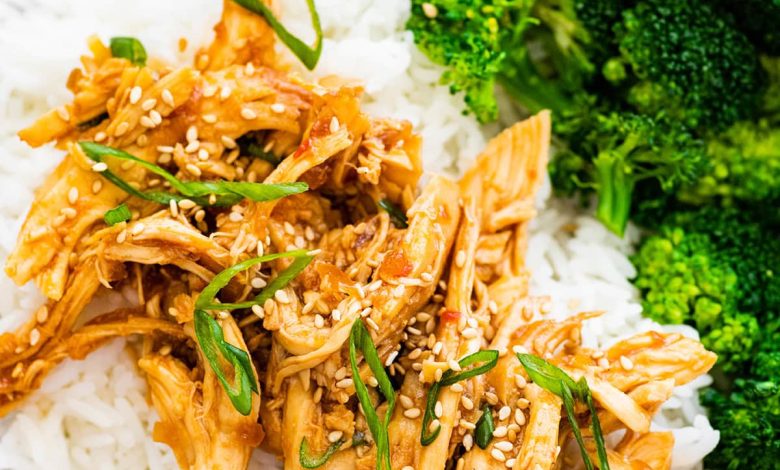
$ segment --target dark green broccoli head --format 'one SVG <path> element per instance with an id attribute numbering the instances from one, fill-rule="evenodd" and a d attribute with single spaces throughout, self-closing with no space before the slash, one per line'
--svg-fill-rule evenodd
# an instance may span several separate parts
<path id="1" fill-rule="evenodd" d="M 706 166 L 701 144 L 691 136 L 687 128 L 660 114 L 654 118 L 630 113 L 611 112 L 606 114 L 584 109 L 581 114 L 572 114 L 557 127 L 558 135 L 568 142 L 570 146 L 558 154 L 552 164 L 551 173 L 555 187 L 572 189 L 577 186 L 595 190 L 598 195 L 597 217 L 609 228 L 621 236 L 629 218 L 634 188 L 639 181 L 651 180 L 664 191 L 671 191 L 683 182 L 694 181 Z"/>
<path id="2" fill-rule="evenodd" d="M 494 94 L 496 75 L 501 69 L 506 54 L 504 46 L 514 38 L 518 38 L 526 25 L 529 6 L 524 6 L 523 2 L 510 2 L 499 0 L 467 0 L 463 1 L 443 0 L 412 0 L 412 15 L 407 22 L 407 27 L 414 35 L 415 43 L 431 60 L 447 68 L 441 78 L 443 83 L 449 84 L 452 93 L 463 92 L 468 108 L 480 122 L 493 121 L 497 115 L 497 106 Z"/>
<path id="3" fill-rule="evenodd" d="M 701 0 L 644 0 L 623 12 L 623 20 L 615 29 L 622 59 L 633 72 L 629 85 L 628 101 L 640 112 L 651 115 L 663 109 L 692 128 L 722 128 L 753 113 L 758 104 L 764 78 L 756 50 L 744 34 L 736 28 L 730 17 L 719 14 Z"/>
<path id="4" fill-rule="evenodd" d="M 737 25 L 751 40 L 760 51 L 773 55 L 780 55 L 780 6 L 780 0 L 711 0 L 720 11 L 733 15 L 737 21 Z"/>

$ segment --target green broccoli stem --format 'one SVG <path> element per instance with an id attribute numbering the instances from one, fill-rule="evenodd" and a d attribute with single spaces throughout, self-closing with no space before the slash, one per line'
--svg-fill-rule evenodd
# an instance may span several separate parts
<path id="1" fill-rule="evenodd" d="M 612 232 L 623 237 L 630 213 L 633 193 L 636 182 L 636 177 L 626 161 L 628 156 L 638 144 L 639 136 L 631 133 L 619 147 L 600 152 L 594 160 L 595 174 L 595 179 L 598 195 L 598 201 L 596 213 L 598 219 Z"/>
<path id="2" fill-rule="evenodd" d="M 556 115 L 572 107 L 571 99 L 564 94 L 560 88 L 551 81 L 541 77 L 528 57 L 527 53 L 523 52 L 521 59 L 517 61 L 507 60 L 504 65 L 502 72 L 498 74 L 498 81 L 511 98 L 533 113 L 546 109 L 552 110 Z"/>

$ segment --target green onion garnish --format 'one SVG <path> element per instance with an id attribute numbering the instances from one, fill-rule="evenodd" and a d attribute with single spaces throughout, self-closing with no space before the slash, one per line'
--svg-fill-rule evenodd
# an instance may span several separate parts
<path id="1" fill-rule="evenodd" d="M 198 342 L 203 353 L 222 385 L 236 410 L 244 416 L 250 414 L 252 402 L 252 392 L 258 393 L 258 388 L 252 368 L 251 361 L 247 352 L 224 341 L 223 330 L 219 323 L 204 310 L 196 309 L 194 313 L 194 326 Z M 233 367 L 233 379 L 232 384 L 226 377 L 228 364 Z"/>
<path id="2" fill-rule="evenodd" d="M 260 0 L 233 0 L 239 5 L 252 12 L 263 16 L 282 41 L 301 61 L 311 71 L 316 65 L 320 57 L 322 49 L 322 31 L 319 16 L 314 4 L 314 0 L 306 0 L 311 16 L 313 28 L 316 36 L 314 46 L 310 47 L 286 29 L 278 20 L 270 9 Z"/>
<path id="3" fill-rule="evenodd" d="M 113 57 L 129 59 L 134 65 L 143 66 L 146 64 L 147 56 L 146 50 L 142 44 L 138 39 L 131 37 L 114 37 L 110 39 L 110 48 Z"/>
<path id="4" fill-rule="evenodd" d="M 353 325 L 350 333 L 349 354 L 353 381 L 356 393 L 363 410 L 369 428 L 377 447 L 376 468 L 382 470 L 391 470 L 390 449 L 389 445 L 388 428 L 395 406 L 395 392 L 389 378 L 379 357 L 370 335 L 360 318 L 358 318 Z M 366 386 L 361 379 L 358 366 L 357 353 L 358 349 L 362 352 L 365 360 L 377 381 L 379 389 L 388 403 L 383 422 L 380 421 Z"/>
<path id="5" fill-rule="evenodd" d="M 79 145 L 88 157 L 97 162 L 102 162 L 104 157 L 116 158 L 122 160 L 131 161 L 166 180 L 178 194 L 155 191 L 141 192 L 109 170 L 101 172 L 102 176 L 121 189 L 134 196 L 164 205 L 169 204 L 171 200 L 178 202 L 184 199 L 189 199 L 202 206 L 229 206 L 237 203 L 246 198 L 258 202 L 269 201 L 304 192 L 308 189 L 308 184 L 301 182 L 269 184 L 244 182 L 214 181 L 205 182 L 199 181 L 183 182 L 164 169 L 152 163 L 147 162 L 121 150 L 95 143 L 81 141 Z M 210 203 L 209 199 L 213 195 L 215 199 L 214 203 Z"/>
<path id="6" fill-rule="evenodd" d="M 591 428 L 598 452 L 600 470 L 610 470 L 604 439 L 591 393 L 584 377 L 576 383 L 568 374 L 554 365 L 537 356 L 526 354 L 516 354 L 519 360 L 534 383 L 541 387 L 562 398 L 567 416 L 579 446 L 581 454 L 587 470 L 593 470 L 593 465 L 588 455 L 579 427 L 574 410 L 575 397 L 586 403 L 591 415 Z"/>
<path id="7" fill-rule="evenodd" d="M 262 304 L 279 289 L 287 285 L 313 258 L 304 250 L 296 250 L 288 252 L 272 254 L 244 261 L 221 272 L 205 287 L 195 302 L 194 325 L 197 339 L 202 351 L 237 411 L 246 416 L 251 410 L 252 392 L 259 393 L 248 352 L 227 343 L 224 339 L 222 326 L 205 311 L 213 309 L 227 310 L 241 308 L 248 308 L 256 304 Z M 238 304 L 218 304 L 213 301 L 219 291 L 229 283 L 231 279 L 241 272 L 257 264 L 284 257 L 295 257 L 295 261 L 276 278 L 265 287 L 255 299 Z M 226 367 L 232 365 L 234 374 L 232 383 L 228 381 Z"/>
<path id="8" fill-rule="evenodd" d="M 483 409 L 483 414 L 477 422 L 475 432 L 475 441 L 481 449 L 486 449 L 493 437 L 494 425 L 491 410 L 489 405 L 486 405 Z"/>
<path id="9" fill-rule="evenodd" d="M 474 353 L 463 358 L 458 362 L 462 369 L 477 363 L 482 362 L 483 364 L 474 368 L 455 373 L 453 370 L 449 370 L 443 374 L 441 380 L 433 384 L 428 392 L 425 411 L 423 417 L 420 441 L 423 446 L 427 446 L 434 442 L 440 433 L 441 427 L 437 426 L 433 431 L 428 430 L 433 419 L 435 407 L 441 387 L 449 386 L 461 381 L 483 374 L 487 372 L 497 365 L 499 354 L 497 350 L 483 350 Z"/>
<path id="10" fill-rule="evenodd" d="M 302 467 L 309 469 L 317 468 L 325 464 L 334 453 L 338 451 L 345 441 L 343 438 L 334 443 L 331 444 L 323 454 L 317 457 L 313 457 L 309 455 L 309 450 L 308 443 L 305 437 L 303 437 L 299 450 L 299 460 Z"/>
<path id="11" fill-rule="evenodd" d="M 386 211 L 389 214 L 392 221 L 396 227 L 401 228 L 408 228 L 408 220 L 405 213 L 388 199 L 383 199 L 378 202 L 379 207 Z"/>
<path id="12" fill-rule="evenodd" d="M 107 211 L 104 215 L 104 220 L 107 225 L 111 226 L 115 225 L 119 223 L 128 221 L 132 216 L 131 212 L 126 204 L 122 203 L 116 207 Z"/>

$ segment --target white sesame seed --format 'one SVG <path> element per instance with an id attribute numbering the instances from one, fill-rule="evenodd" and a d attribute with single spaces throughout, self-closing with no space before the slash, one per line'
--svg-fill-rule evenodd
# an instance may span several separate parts
<path id="1" fill-rule="evenodd" d="M 35 328 L 31 330 L 30 334 L 30 338 L 29 343 L 30 341 L 30 346 L 35 346 L 39 341 L 41 336 L 40 331 L 36 328 Z"/>
<path id="2" fill-rule="evenodd" d="M 140 147 L 145 147 L 148 143 L 148 138 L 146 134 L 142 134 L 138 136 L 136 140 L 136 144 Z"/>
<path id="3" fill-rule="evenodd" d="M 475 424 L 468 421 L 464 419 L 460 419 L 458 423 L 460 427 L 470 430 L 474 430 L 476 428 Z"/>
<path id="4" fill-rule="evenodd" d="M 499 420 L 505 420 L 510 416 L 511 412 L 511 408 L 508 406 L 504 406 L 499 410 L 498 415 Z"/>
<path id="5" fill-rule="evenodd" d="M 516 409 L 514 415 L 514 419 L 516 423 L 520 426 L 524 426 L 526 422 L 526 420 L 525 415 L 521 409 Z"/>
<path id="6" fill-rule="evenodd" d="M 415 470 L 413 466 L 409 465 L 402 467 L 402 470 Z"/>
<path id="7" fill-rule="evenodd" d="M 516 458 L 510 458 L 505 462 L 505 466 L 508 468 L 513 468 L 516 462 Z"/>
<path id="8" fill-rule="evenodd" d="M 203 148 L 200 148 L 198 151 L 198 158 L 202 161 L 207 161 L 209 158 L 209 154 L 207 150 Z"/>
<path id="9" fill-rule="evenodd" d="M 290 301 L 286 291 L 282 290 L 277 290 L 274 294 L 275 299 L 279 302 L 283 304 L 287 304 Z"/>
<path id="10" fill-rule="evenodd" d="M 620 356 L 620 363 L 623 368 L 627 371 L 633 370 L 634 366 L 634 365 L 630 358 L 626 356 Z"/>
<path id="11" fill-rule="evenodd" d="M 520 345 L 516 345 L 512 347 L 513 352 L 516 354 L 527 354 L 528 352 L 528 350 L 524 347 Z"/>
<path id="12" fill-rule="evenodd" d="M 374 320 L 370 318 L 366 318 L 366 323 L 373 329 L 378 332 L 380 329 L 378 325 Z"/>
<path id="13" fill-rule="evenodd" d="M 275 103 L 270 106 L 270 109 L 275 113 L 283 113 L 286 109 L 284 105 L 280 103 Z"/>
<path id="14" fill-rule="evenodd" d="M 441 418 L 441 417 L 443 413 L 443 406 L 441 402 L 442 401 L 437 401 L 434 408 L 434 414 L 437 418 Z"/>
<path id="15" fill-rule="evenodd" d="M 261 305 L 254 304 L 251 309 L 254 314 L 260 318 L 264 318 L 264 311 Z"/>
<path id="16" fill-rule="evenodd" d="M 508 452 L 512 451 L 514 446 L 511 442 L 507 441 L 499 441 L 494 444 L 494 447 L 504 452 Z"/>
<path id="17" fill-rule="evenodd" d="M 315 327 L 319 328 L 323 328 L 324 326 L 324 319 L 320 314 L 316 314 L 314 318 L 314 321 Z"/>
<path id="18" fill-rule="evenodd" d="M 139 86 L 134 86 L 131 90 L 129 96 L 129 102 L 134 105 L 140 101 L 143 91 L 141 87 Z"/>
<path id="19" fill-rule="evenodd" d="M 251 286 L 256 289 L 260 289 L 266 286 L 267 282 L 263 279 L 260 277 L 256 277 L 251 280 Z"/>
<path id="20" fill-rule="evenodd" d="M 460 365 L 457 361 L 453 359 L 449 359 L 448 361 L 448 365 L 451 370 L 456 371 L 461 371 L 462 369 Z"/>
<path id="21" fill-rule="evenodd" d="M 193 125 L 189 127 L 188 128 L 185 135 L 186 140 L 189 142 L 197 141 L 198 139 L 198 130 L 196 126 Z"/>
<path id="22" fill-rule="evenodd" d="M 388 367 L 394 362 L 397 357 L 399 353 L 398 351 L 392 351 L 388 356 L 384 364 L 387 368 Z"/>
<path id="23" fill-rule="evenodd" d="M 599 367 L 606 369 L 610 367 L 610 365 L 608 359 L 605 357 L 601 357 L 597 362 Z"/>
<path id="24" fill-rule="evenodd" d="M 143 127 L 148 128 L 153 128 L 156 126 L 155 124 L 150 117 L 144 115 L 140 118 L 139 122 Z"/>
<path id="25" fill-rule="evenodd" d="M 100 142 L 104 141 L 107 137 L 106 133 L 102 131 L 100 131 L 96 133 L 94 137 L 95 142 Z"/>
<path id="26" fill-rule="evenodd" d="M 461 397 L 461 405 L 467 410 L 471 410 L 474 408 L 474 404 L 472 400 L 466 396 L 464 395 L 462 396 Z"/>
<path id="27" fill-rule="evenodd" d="M 420 276 L 421 279 L 426 282 L 432 282 L 433 280 L 433 276 L 432 274 L 427 272 L 423 272 Z"/>
<path id="28" fill-rule="evenodd" d="M 334 443 L 338 441 L 342 438 L 344 432 L 336 430 L 338 431 L 333 431 L 328 434 L 328 441 L 332 443 Z"/>
<path id="29" fill-rule="evenodd" d="M 403 412 L 403 414 L 406 418 L 413 419 L 418 418 L 421 414 L 421 412 L 419 408 L 409 408 Z"/>
<path id="30" fill-rule="evenodd" d="M 162 120 L 162 116 L 159 112 L 155 110 L 152 110 L 149 112 L 149 116 L 153 122 L 157 125 L 161 124 Z"/>
<path id="31" fill-rule="evenodd" d="M 192 200 L 186 199 L 182 199 L 184 200 L 179 201 L 178 205 L 180 209 L 186 210 L 191 209 L 197 205 Z"/>
<path id="32" fill-rule="evenodd" d="M 116 128 L 114 133 L 115 137 L 119 137 L 123 135 L 127 132 L 129 128 L 129 124 L 125 121 L 124 121 L 120 123 L 119 123 Z"/>
<path id="33" fill-rule="evenodd" d="M 339 119 L 335 116 L 333 116 L 330 121 L 329 127 L 330 133 L 334 133 L 338 131 L 340 127 Z"/>
<path id="34" fill-rule="evenodd" d="M 459 383 L 455 383 L 450 387 L 452 391 L 456 392 L 457 393 L 462 393 L 464 389 L 463 390 L 463 386 Z"/>
<path id="35" fill-rule="evenodd" d="M 496 460 L 502 462 L 503 462 L 507 459 L 506 458 L 502 452 L 498 449 L 497 448 L 493 448 L 490 453 L 491 457 Z"/>
<path id="36" fill-rule="evenodd" d="M 185 150 L 186 153 L 193 153 L 199 150 L 200 146 L 200 142 L 196 140 L 188 143 L 184 150 Z"/>
<path id="37" fill-rule="evenodd" d="M 162 92 L 161 97 L 164 103 L 171 107 L 175 107 L 175 103 L 174 98 L 172 94 L 168 89 L 164 89 Z"/>
<path id="38" fill-rule="evenodd" d="M 68 201 L 71 205 L 75 204 L 78 200 L 79 196 L 79 192 L 77 188 L 75 187 L 71 187 L 68 192 Z"/>
<path id="39" fill-rule="evenodd" d="M 230 96 L 232 92 L 232 89 L 228 86 L 226 85 L 221 88 L 219 97 L 221 101 L 223 101 L 227 100 Z"/>
<path id="40" fill-rule="evenodd" d="M 517 407 L 523 410 L 528 408 L 530 404 L 529 400 L 525 398 L 519 398 L 516 403 Z"/>
<path id="41" fill-rule="evenodd" d="M 104 162 L 97 162 L 99 163 L 95 163 L 92 167 L 92 170 L 96 172 L 102 172 L 107 170 L 108 168 L 106 163 Z"/>
<path id="42" fill-rule="evenodd" d="M 70 114 L 68 110 L 63 106 L 64 107 L 60 107 L 56 108 L 56 112 L 60 118 L 66 122 L 70 120 Z"/>
<path id="43" fill-rule="evenodd" d="M 399 394 L 399 400 L 403 408 L 408 409 L 414 407 L 414 403 L 412 399 L 406 395 L 402 394 Z"/>
<path id="44" fill-rule="evenodd" d="M 434 376 L 435 381 L 438 382 L 442 379 L 443 374 L 443 370 L 439 368 L 440 369 L 436 369 Z"/>
<path id="45" fill-rule="evenodd" d="M 174 151 L 174 147 L 170 146 L 167 146 L 161 145 L 157 147 L 156 146 L 156 150 L 161 153 L 173 153 Z"/>
<path id="46" fill-rule="evenodd" d="M 331 316 L 333 320 L 337 321 L 337 322 L 341 320 L 342 314 L 340 310 L 338 309 L 333 309 L 331 313 Z"/>
<path id="47" fill-rule="evenodd" d="M 226 135 L 222 135 L 224 136 L 221 136 L 221 141 L 223 145 L 226 149 L 233 149 L 237 147 L 235 140 L 230 137 Z"/>
<path id="48" fill-rule="evenodd" d="M 245 66 L 245 73 L 247 76 L 251 76 L 255 73 L 255 69 L 253 64 L 251 62 L 247 62 Z"/>
<path id="49" fill-rule="evenodd" d="M 516 373 L 515 378 L 515 382 L 517 387 L 521 389 L 526 387 L 527 383 L 526 379 L 521 375 Z"/>
<path id="50" fill-rule="evenodd" d="M 186 170 L 193 175 L 197 177 L 202 175 L 202 173 L 201 169 L 194 164 L 190 163 L 188 163 L 185 167 Z"/>
<path id="51" fill-rule="evenodd" d="M 49 313 L 48 307 L 44 305 L 36 312 L 36 319 L 39 323 L 43 323 L 48 319 Z"/>
<path id="52" fill-rule="evenodd" d="M 240 112 L 241 117 L 246 120 L 251 120 L 256 119 L 257 116 L 255 112 L 249 108 L 242 108 Z"/>
<path id="53" fill-rule="evenodd" d="M 507 427 L 503 425 L 495 428 L 492 435 L 497 438 L 502 438 L 506 436 L 508 431 Z"/>
<path id="54" fill-rule="evenodd" d="M 469 451 L 472 448 L 473 444 L 473 436 L 470 434 L 466 434 L 463 438 L 463 443 L 465 450 Z"/>
<path id="55" fill-rule="evenodd" d="M 155 107 L 157 103 L 157 100 L 153 98 L 149 98 L 144 101 L 141 105 L 141 109 L 145 112 L 149 111 Z"/>
<path id="56" fill-rule="evenodd" d="M 138 235 L 144 231 L 145 227 L 144 223 L 139 222 L 134 225 L 130 231 L 130 232 L 133 236 Z"/>
<path id="57" fill-rule="evenodd" d="M 118 244 L 124 243 L 127 237 L 127 231 L 123 229 L 117 236 L 116 241 Z"/>
<path id="58" fill-rule="evenodd" d="M 426 17 L 431 18 L 435 18 L 438 14 L 438 10 L 436 6 L 430 3 L 426 2 L 422 4 L 423 13 L 424 13 Z"/>
<path id="59" fill-rule="evenodd" d="M 336 382 L 336 387 L 339 388 L 347 388 L 352 386 L 354 382 L 353 383 L 353 379 L 349 378 L 346 378 Z"/>
<path id="60" fill-rule="evenodd" d="M 465 328 L 461 333 L 464 338 L 469 339 L 475 338 L 479 335 L 478 334 L 477 330 L 473 328 Z"/>
<path id="61" fill-rule="evenodd" d="M 212 114 L 205 114 L 202 116 L 202 120 L 207 123 L 211 124 L 216 123 L 217 119 L 216 115 Z"/>
<path id="62" fill-rule="evenodd" d="M 439 341 L 437 341 L 434 345 L 432 349 L 432 353 L 435 355 L 441 354 L 440 353 L 443 347 L 443 343 Z"/>

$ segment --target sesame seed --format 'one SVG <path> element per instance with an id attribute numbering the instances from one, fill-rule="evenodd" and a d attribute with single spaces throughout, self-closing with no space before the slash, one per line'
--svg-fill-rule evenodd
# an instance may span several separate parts
<path id="1" fill-rule="evenodd" d="M 198 139 L 198 130 L 196 126 L 193 125 L 189 127 L 188 128 L 185 135 L 186 140 L 189 142 L 197 141 Z"/>
<path id="2" fill-rule="evenodd" d="M 212 114 L 205 114 L 202 116 L 202 120 L 207 123 L 211 124 L 216 123 L 217 119 L 216 115 Z"/>
<path id="3" fill-rule="evenodd" d="M 377 387 L 378 385 L 378 380 L 374 377 L 372 376 L 368 378 L 367 382 L 369 386 L 373 387 Z"/>
<path id="4" fill-rule="evenodd" d="M 132 168 L 135 164 L 135 162 L 131 161 L 124 161 L 120 166 L 121 169 L 125 171 L 126 171 Z"/>
<path id="5" fill-rule="evenodd" d="M 78 200 L 79 196 L 79 192 L 77 188 L 75 187 L 71 187 L 68 192 L 68 201 L 71 205 L 75 204 Z"/>
<path id="6" fill-rule="evenodd" d="M 337 321 L 337 322 L 341 320 L 342 314 L 340 310 L 338 309 L 333 309 L 331 313 L 331 316 L 333 320 Z"/>
<path id="7" fill-rule="evenodd" d="M 152 110 L 149 112 L 149 116 L 155 124 L 155 125 L 159 125 L 162 121 L 162 117 L 160 113 L 156 110 Z"/>
<path id="8" fill-rule="evenodd" d="M 527 383 L 526 379 L 521 375 L 516 373 L 515 378 L 515 382 L 517 387 L 521 389 L 526 387 Z"/>
<path id="9" fill-rule="evenodd" d="M 336 430 L 338 431 L 333 431 L 328 434 L 328 441 L 332 443 L 334 443 L 338 441 L 342 438 L 344 432 Z"/>
<path id="10" fill-rule="evenodd" d="M 286 109 L 284 105 L 280 103 L 275 103 L 270 106 L 270 109 L 275 113 L 283 113 Z"/>
<path id="11" fill-rule="evenodd" d="M 223 145 L 226 149 L 234 149 L 238 146 L 237 145 L 234 139 L 226 135 L 222 135 L 224 136 L 221 136 L 221 141 Z"/>
<path id="12" fill-rule="evenodd" d="M 435 381 L 438 382 L 442 379 L 443 374 L 443 370 L 441 369 L 436 369 L 435 373 L 434 374 Z"/>
<path id="13" fill-rule="evenodd" d="M 128 131 L 129 127 L 129 123 L 128 123 L 124 121 L 117 125 L 117 126 L 114 133 L 115 137 L 119 137 L 123 135 Z"/>
<path id="14" fill-rule="evenodd" d="M 498 449 L 494 447 L 491 451 L 490 456 L 491 454 L 492 458 L 498 461 L 503 462 L 507 459 L 506 458 L 502 452 Z"/>
<path id="15" fill-rule="evenodd" d="M 609 361 L 604 357 L 603 357 L 598 360 L 598 366 L 602 368 L 606 369 L 610 367 Z"/>
<path id="16" fill-rule="evenodd" d="M 71 207 L 64 207 L 59 211 L 68 219 L 74 219 L 77 214 L 77 210 Z"/>
<path id="17" fill-rule="evenodd" d="M 223 101 L 227 100 L 230 96 L 232 92 L 232 89 L 228 86 L 223 86 L 220 91 L 220 93 L 219 97 L 221 101 Z"/>
<path id="18" fill-rule="evenodd" d="M 620 363 L 623 368 L 627 371 L 633 370 L 634 366 L 634 365 L 630 358 L 626 356 L 620 356 Z"/>
<path id="19" fill-rule="evenodd" d="M 150 98 L 146 100 L 141 104 L 141 109 L 145 112 L 149 111 L 155 107 L 157 103 L 157 100 L 153 98 Z"/>
<path id="20" fill-rule="evenodd" d="M 388 356 L 384 364 L 387 368 L 388 367 L 394 362 L 397 357 L 399 353 L 398 351 L 392 351 Z"/>
<path id="21" fill-rule="evenodd" d="M 524 347 L 520 345 L 516 345 L 512 347 L 513 352 L 516 354 L 527 354 L 528 352 L 528 350 Z"/>
<path id="22" fill-rule="evenodd" d="M 464 448 L 468 451 L 472 448 L 473 444 L 473 437 L 471 434 L 467 434 L 463 436 L 463 441 Z"/>
<path id="23" fill-rule="evenodd" d="M 191 200 L 187 199 L 184 199 L 178 202 L 179 209 L 180 208 L 186 210 L 191 209 L 196 206 L 195 202 Z"/>
<path id="24" fill-rule="evenodd" d="M 104 141 L 107 137 L 106 133 L 102 131 L 100 131 L 96 133 L 94 137 L 95 142 L 100 142 Z"/>
<path id="25" fill-rule="evenodd" d="M 443 413 L 443 406 L 441 402 L 442 401 L 437 401 L 434 408 L 434 414 L 437 418 L 441 418 L 441 417 Z"/>
<path id="26" fill-rule="evenodd" d="M 202 172 L 200 168 L 195 165 L 191 163 L 188 163 L 185 167 L 186 170 L 196 177 L 201 176 Z"/>
<path id="27" fill-rule="evenodd" d="M 457 268 L 461 268 L 465 265 L 466 259 L 466 255 L 465 251 L 461 250 L 459 250 L 456 255 L 456 260 L 455 260 Z"/>
<path id="28" fill-rule="evenodd" d="M 525 398 L 519 398 L 517 401 L 517 407 L 523 410 L 528 408 L 530 404 L 529 400 Z"/>
<path id="29" fill-rule="evenodd" d="M 145 227 L 144 223 L 138 222 L 140 223 L 135 224 L 129 232 L 133 235 L 138 235 L 144 231 Z"/>
<path id="30" fill-rule="evenodd" d="M 283 304 L 286 304 L 290 302 L 289 298 L 285 290 L 277 290 L 274 294 L 275 299 L 279 302 Z"/>
<path id="31" fill-rule="evenodd" d="M 209 158 L 209 154 L 207 150 L 203 148 L 200 148 L 198 152 L 198 158 L 202 161 L 207 161 Z"/>
<path id="32" fill-rule="evenodd" d="M 406 395 L 402 394 L 399 395 L 399 400 L 403 408 L 408 409 L 414 407 L 414 403 L 412 399 Z"/>
<path id="33" fill-rule="evenodd" d="M 264 311 L 262 307 L 262 306 L 256 304 L 251 307 L 251 309 L 253 313 L 254 314 L 260 318 L 264 318 Z"/>
<path id="34" fill-rule="evenodd" d="M 511 412 L 511 408 L 508 406 L 504 406 L 499 410 L 498 414 L 499 420 L 505 420 L 510 416 Z"/>
<path id="35" fill-rule="evenodd" d="M 66 122 L 70 120 L 70 114 L 68 110 L 63 106 L 64 107 L 60 107 L 56 108 L 56 112 L 60 118 Z"/>
<path id="36" fill-rule="evenodd" d="M 316 314 L 314 318 L 314 321 L 315 327 L 319 328 L 323 328 L 324 326 L 324 319 L 320 314 Z"/>
<path id="37" fill-rule="evenodd" d="M 441 354 L 440 353 L 443 347 L 443 343 L 439 341 L 437 341 L 434 345 L 432 349 L 432 353 L 435 355 Z"/>
<path id="38" fill-rule="evenodd" d="M 170 107 L 174 107 L 175 103 L 174 98 L 172 94 L 168 89 L 164 89 L 162 92 L 161 97 L 164 103 L 170 106 Z"/>
<path id="39" fill-rule="evenodd" d="M 473 328 L 465 328 L 461 333 L 464 338 L 469 339 L 475 338 L 479 335 L 478 334 L 477 330 Z"/>
<path id="40" fill-rule="evenodd" d="M 516 409 L 514 415 L 515 422 L 520 426 L 524 426 L 526 422 L 526 419 L 524 414 L 522 410 L 520 409 Z"/>
<path id="41" fill-rule="evenodd" d="M 144 127 L 149 128 L 153 128 L 156 126 L 154 122 L 150 117 L 146 116 L 142 116 L 139 121 L 140 124 Z"/>
<path id="42" fill-rule="evenodd" d="M 315 392 L 313 398 L 315 403 L 319 403 L 321 400 L 323 392 L 323 388 L 319 387 L 318 386 Z"/>
<path id="43" fill-rule="evenodd" d="M 511 442 L 505 441 L 499 441 L 494 444 L 494 447 L 504 452 L 508 452 L 512 451 L 514 446 Z"/>
<path id="44" fill-rule="evenodd" d="M 146 134 L 142 134 L 138 136 L 136 140 L 136 144 L 140 147 L 145 147 L 148 143 L 148 138 Z"/>
<path id="45" fill-rule="evenodd" d="M 495 428 L 492 435 L 497 438 L 502 438 L 506 436 L 507 434 L 507 427 L 502 425 Z"/>
<path id="46" fill-rule="evenodd" d="M 461 397 L 461 405 L 467 410 L 471 410 L 474 408 L 474 404 L 472 400 L 466 396 L 464 395 L 462 396 Z"/>
<path id="47" fill-rule="evenodd" d="M 337 117 L 333 116 L 330 121 L 329 128 L 329 129 L 331 133 L 335 133 L 339 130 L 340 126 L 339 119 L 338 121 Z"/>
<path id="48" fill-rule="evenodd" d="M 267 282 L 262 278 L 260 277 L 256 277 L 251 280 L 251 286 L 256 289 L 260 289 L 266 286 Z"/>
<path id="49" fill-rule="evenodd" d="M 44 304 L 36 313 L 36 319 L 39 323 L 43 323 L 48 319 L 49 313 L 48 306 L 47 308 Z"/>
<path id="50" fill-rule="evenodd" d="M 30 341 L 30 346 L 35 346 L 39 341 L 41 336 L 40 331 L 36 328 L 35 328 L 31 330 L 30 334 L 30 338 L 29 343 Z"/>
<path id="51" fill-rule="evenodd" d="M 21 362 L 17 362 L 17 363 L 14 367 L 11 374 L 11 377 L 15 379 L 21 376 L 23 372 L 24 368 L 24 364 Z"/>
<path id="52" fill-rule="evenodd" d="M 121 244 L 122 242 L 123 244 L 127 237 L 127 231 L 123 229 L 118 235 L 116 239 L 116 242 Z"/>
<path id="53" fill-rule="evenodd" d="M 161 153 L 173 153 L 174 151 L 174 147 L 172 146 L 167 146 L 161 145 L 156 147 L 156 150 Z"/>
<path id="54" fill-rule="evenodd" d="M 422 4 L 423 13 L 424 13 L 426 17 L 431 18 L 435 18 L 438 14 L 438 10 L 436 6 L 430 3 L 426 2 Z"/>
<path id="55" fill-rule="evenodd" d="M 474 430 L 476 428 L 475 424 L 468 421 L 462 418 L 459 422 L 459 426 L 466 429 L 470 430 Z"/>
<path id="56" fill-rule="evenodd" d="M 169 208 L 170 212 L 173 217 L 177 217 L 178 215 L 178 206 L 175 200 L 171 199 L 169 202 Z"/>
<path id="57" fill-rule="evenodd" d="M 421 279 L 426 282 L 432 282 L 433 280 L 433 275 L 427 272 L 423 272 L 420 276 Z"/>
<path id="58" fill-rule="evenodd" d="M 366 323 L 373 329 L 378 332 L 380 329 L 378 325 L 374 320 L 370 318 L 366 318 Z"/>
<path id="59" fill-rule="evenodd" d="M 254 65 L 250 62 L 248 62 L 245 66 L 245 74 L 248 76 L 254 75 L 255 71 Z"/>
<path id="60" fill-rule="evenodd" d="M 251 120 L 256 119 L 257 115 L 254 111 L 248 108 L 242 108 L 240 112 L 241 117 L 246 120 Z"/>
<path id="61" fill-rule="evenodd" d="M 421 412 L 419 408 L 409 408 L 403 412 L 403 414 L 406 418 L 413 419 L 418 418 L 421 414 Z"/>
<path id="62" fill-rule="evenodd" d="M 186 153 L 193 153 L 199 150 L 200 146 L 200 142 L 196 140 L 195 141 L 189 142 L 185 148 L 186 149 L 184 149 Z"/>
<path id="63" fill-rule="evenodd" d="M 129 102 L 134 105 L 140 101 L 143 91 L 141 87 L 139 86 L 134 86 L 131 90 L 129 96 Z"/>
<path id="64" fill-rule="evenodd" d="M 339 388 L 347 388 L 352 386 L 354 382 L 352 378 L 346 378 L 336 382 L 336 387 Z"/>
<path id="65" fill-rule="evenodd" d="M 92 170 L 96 172 L 102 172 L 107 170 L 108 168 L 107 164 L 104 162 L 97 162 L 99 163 L 95 163 L 92 167 Z"/>
<path id="66" fill-rule="evenodd" d="M 460 365 L 457 361 L 453 359 L 449 359 L 448 361 L 448 365 L 451 370 L 456 371 L 461 371 L 462 369 Z"/>
<path id="67" fill-rule="evenodd" d="M 409 465 L 402 467 L 402 470 L 415 470 L 413 466 Z"/>
<path id="68" fill-rule="evenodd" d="M 492 405 L 496 405 L 498 402 L 498 398 L 496 394 L 492 392 L 485 392 L 485 397 L 489 404 Z"/>
<path id="69" fill-rule="evenodd" d="M 491 300 L 488 304 L 488 308 L 490 312 L 490 313 L 494 314 L 498 313 L 498 307 L 497 303 L 493 300 Z"/>

